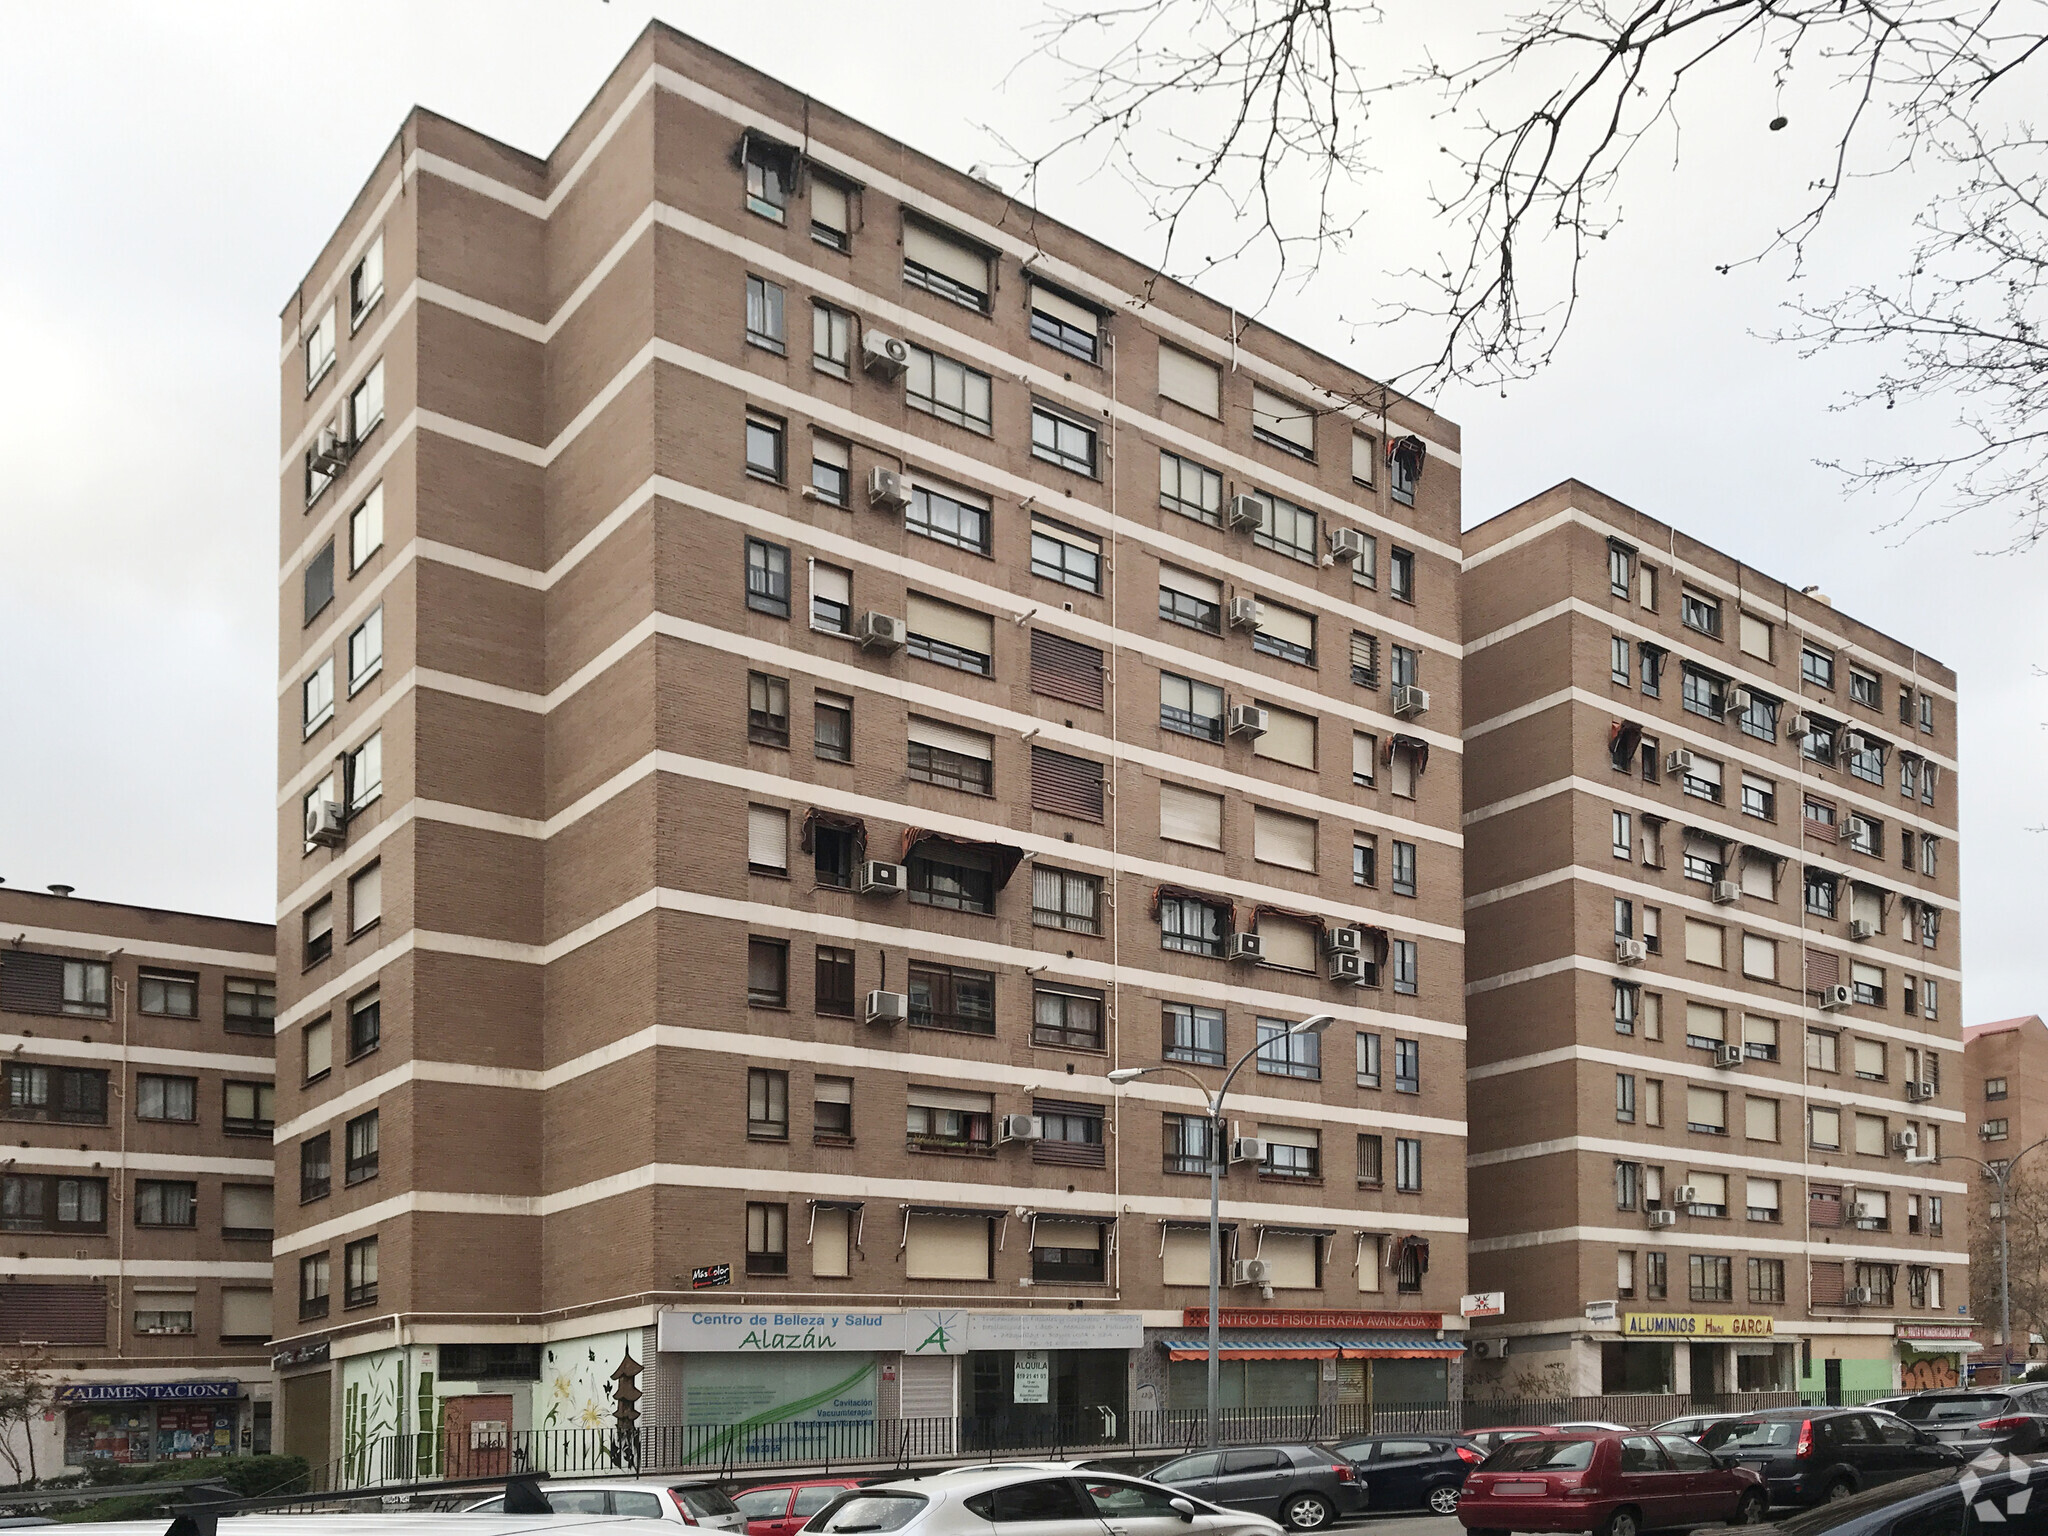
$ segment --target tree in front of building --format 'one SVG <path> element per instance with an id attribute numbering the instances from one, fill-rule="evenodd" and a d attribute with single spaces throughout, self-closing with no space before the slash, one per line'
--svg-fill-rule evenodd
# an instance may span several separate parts
<path id="1" fill-rule="evenodd" d="M 54 1388 L 42 1371 L 40 1361 L 24 1354 L 0 1361 L 0 1459 L 9 1467 L 13 1484 L 33 1483 L 38 1477 L 34 1455 L 33 1425 L 49 1409 Z"/>
<path id="2" fill-rule="evenodd" d="M 2024 1364 L 2028 1357 L 2027 1343 L 2036 1334 L 2048 1334 L 2048 1180 L 2039 1169 L 2021 1165 L 2011 1174 L 2006 1225 L 2010 1241 L 2009 1266 L 2012 1325 L 2015 1343 L 2011 1353 L 2015 1363 Z M 1995 1329 L 2001 1318 L 2001 1233 L 1995 1184 L 1986 1191 L 1994 1197 L 1981 1203 L 1973 1214 L 1970 1237 L 1971 1307 L 1976 1317 Z"/>

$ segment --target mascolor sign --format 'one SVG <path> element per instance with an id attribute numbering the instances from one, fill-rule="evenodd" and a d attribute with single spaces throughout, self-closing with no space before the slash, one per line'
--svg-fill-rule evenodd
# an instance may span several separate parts
<path id="1" fill-rule="evenodd" d="M 1627 1337 L 1657 1337 L 1715 1339 L 1771 1337 L 1774 1332 L 1773 1318 L 1768 1315 L 1752 1315 L 1630 1312 L 1624 1319 L 1623 1333 Z"/>

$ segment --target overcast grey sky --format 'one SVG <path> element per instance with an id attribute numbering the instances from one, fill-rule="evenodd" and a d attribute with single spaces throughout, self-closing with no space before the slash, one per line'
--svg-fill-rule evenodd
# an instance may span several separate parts
<path id="1" fill-rule="evenodd" d="M 16 887 L 67 881 L 85 895 L 269 919 L 273 893 L 276 315 L 411 105 L 422 104 L 531 152 L 548 151 L 653 14 L 957 166 L 1004 159 L 998 140 L 1043 145 L 1059 132 L 1061 77 L 1023 59 L 1035 5 L 973 6 L 914 0 L 649 5 L 628 0 L 359 0 L 353 5 L 69 4 L 0 10 L 0 358 L 0 876 Z M 2045 553 L 1988 559 L 2002 528 L 1957 526 L 1904 543 L 1873 531 L 1901 508 L 1844 494 L 1815 460 L 1885 452 L 1892 433 L 1938 433 L 1941 419 L 1833 410 L 1863 359 L 1807 361 L 1763 340 L 1789 290 L 1781 267 L 1716 276 L 1712 264 L 1751 250 L 1808 168 L 1798 100 L 1787 135 L 1763 133 L 1775 99 L 1737 69 L 1690 115 L 1684 163 L 1642 161 L 1623 229 L 1599 251 L 1577 327 L 1552 371 L 1505 394 L 1449 393 L 1438 404 L 1464 427 L 1468 524 L 1574 475 L 1798 585 L 1817 582 L 1841 607 L 1946 661 L 1961 674 L 1965 1008 L 1971 1022 L 2040 1009 L 2048 998 L 2038 927 L 2048 815 Z M 1344 256 L 1270 302 L 1259 273 L 1221 277 L 1207 286 L 1371 374 L 1406 363 L 1396 337 L 1353 326 L 1428 229 L 1417 195 L 1436 151 L 1413 124 L 1391 123 L 1378 143 L 1380 215 Z M 1818 256 L 1818 292 L 1858 271 L 1887 273 L 1922 189 L 1897 180 L 1858 190 Z M 1153 249 L 1132 197 L 1077 165 L 1045 186 L 1046 209 L 1137 255 Z M 1484 8 L 1390 1 L 1454 28 Z"/>

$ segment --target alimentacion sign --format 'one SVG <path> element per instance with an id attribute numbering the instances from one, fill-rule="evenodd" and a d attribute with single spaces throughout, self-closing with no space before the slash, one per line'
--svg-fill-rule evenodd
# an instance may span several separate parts
<path id="1" fill-rule="evenodd" d="M 1748 1339 L 1772 1337 L 1774 1333 L 1774 1319 L 1768 1315 L 1744 1315 L 1712 1313 L 1630 1312 L 1623 1320 L 1623 1334 L 1628 1338 Z"/>

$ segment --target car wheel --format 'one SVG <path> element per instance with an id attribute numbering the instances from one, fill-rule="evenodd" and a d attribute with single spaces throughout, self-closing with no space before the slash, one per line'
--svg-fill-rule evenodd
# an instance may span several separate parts
<path id="1" fill-rule="evenodd" d="M 1751 1525 L 1763 1523 L 1769 1516 L 1769 1502 L 1767 1496 L 1760 1490 L 1753 1489 L 1743 1495 L 1738 1504 L 1732 1523 L 1739 1525 Z"/>
<path id="2" fill-rule="evenodd" d="M 1639 1536 L 1640 1524 L 1638 1513 L 1632 1508 L 1625 1506 L 1614 1511 L 1599 1528 L 1597 1536 Z"/>
<path id="3" fill-rule="evenodd" d="M 1334 1511 L 1328 1500 L 1318 1493 L 1306 1492 L 1286 1499 L 1282 1507 L 1282 1520 L 1289 1528 L 1298 1531 L 1314 1531 L 1323 1529 L 1331 1523 Z"/>
<path id="4" fill-rule="evenodd" d="M 1433 1513 L 1445 1516 L 1456 1515 L 1460 1494 L 1459 1488 L 1452 1485 L 1443 1485 L 1429 1491 L 1426 1501 L 1428 1507 Z"/>
<path id="5" fill-rule="evenodd" d="M 1827 1486 L 1822 1495 L 1822 1503 L 1833 1503 L 1851 1496 L 1856 1490 L 1851 1482 L 1845 1478 L 1838 1478 Z"/>

